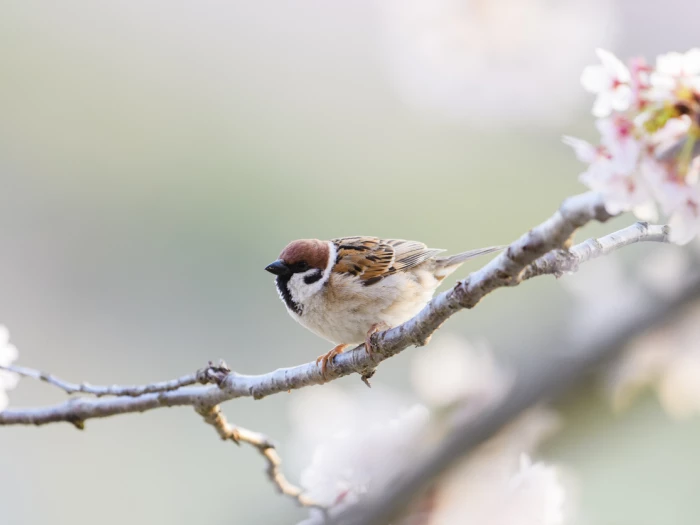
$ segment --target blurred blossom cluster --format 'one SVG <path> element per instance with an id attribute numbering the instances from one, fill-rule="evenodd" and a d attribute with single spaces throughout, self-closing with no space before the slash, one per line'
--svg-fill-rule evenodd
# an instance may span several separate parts
<path id="1" fill-rule="evenodd" d="M 400 410 L 395 414 L 382 417 L 376 412 L 357 428 L 338 428 L 330 440 L 323 442 L 316 448 L 311 463 L 302 475 L 301 483 L 311 498 L 324 505 L 331 506 L 355 503 L 368 491 L 383 487 L 387 481 L 387 477 L 391 472 L 391 466 L 403 464 L 410 455 L 421 438 L 420 434 L 428 418 L 427 410 L 418 404 L 406 409 Z"/>
<path id="2" fill-rule="evenodd" d="M 540 462 L 533 462 L 529 457 L 544 440 L 551 436 L 559 427 L 559 420 L 552 411 L 538 406 L 517 419 L 459 463 L 450 474 L 441 479 L 431 495 L 432 503 L 429 513 L 425 513 L 421 522 L 427 525 L 451 525 L 455 523 L 491 523 L 497 525 L 560 525 L 567 522 L 571 514 L 571 486 L 559 468 Z"/>
<path id="3" fill-rule="evenodd" d="M 474 347 L 453 336 L 441 336 L 427 349 L 417 354 L 412 365 L 412 376 L 415 389 L 427 404 L 407 403 L 405 397 L 395 392 L 374 386 L 371 393 L 363 387 L 350 392 L 333 385 L 326 385 L 322 396 L 299 392 L 291 411 L 296 435 L 296 447 L 301 455 L 310 455 L 310 462 L 302 474 L 301 483 L 308 496 L 322 504 L 337 508 L 359 501 L 367 493 L 378 494 L 392 479 L 398 466 L 408 466 L 405 458 L 416 457 L 426 447 L 436 443 L 454 425 L 455 417 L 473 419 L 485 408 L 498 400 L 508 390 L 509 376 L 502 370 L 484 344 Z M 557 468 L 529 459 L 539 444 L 558 427 L 558 420 L 552 412 L 541 407 L 533 409 L 515 421 L 465 459 L 409 510 L 400 525 L 469 523 L 494 523 L 498 525 L 559 525 L 565 522 L 565 490 Z M 317 517 L 313 510 L 309 522 L 314 522 Z"/>
<path id="4" fill-rule="evenodd" d="M 629 346 L 624 355 L 609 372 L 607 380 L 614 406 L 619 409 L 626 407 L 644 387 L 650 387 L 654 389 L 664 410 L 673 418 L 684 419 L 700 414 L 700 305 L 694 305 L 679 320 L 636 340 Z"/>
<path id="5" fill-rule="evenodd" d="M 571 88 L 593 47 L 610 44 L 615 32 L 615 4 L 604 0 L 590 0 L 586 2 L 535 0 L 525 2 L 513 0 L 389 0 L 381 3 L 383 38 L 388 68 L 398 92 L 404 102 L 424 112 L 452 119 L 463 119 L 478 127 L 495 127 L 523 123 L 529 126 L 560 124 L 581 101 L 581 94 Z"/>
<path id="6" fill-rule="evenodd" d="M 4 325 L 0 325 L 0 366 L 8 366 L 17 359 L 18 353 L 16 347 L 9 343 L 9 331 Z M 6 391 L 14 388 L 18 381 L 19 377 L 15 374 L 4 370 L 0 370 L 0 411 L 5 409 L 8 404 L 8 399 Z"/>
<path id="7" fill-rule="evenodd" d="M 454 474 L 441 482 L 436 491 L 431 512 L 423 521 L 426 525 L 451 525 L 457 523 L 487 523 L 497 525 L 560 525 L 566 522 L 566 491 L 558 470 L 541 462 L 534 463 L 526 453 L 514 459 L 509 455 L 502 455 L 495 450 L 490 453 L 479 451 L 475 454 L 475 460 L 462 463 Z"/>
<path id="8" fill-rule="evenodd" d="M 585 269 L 561 282 L 576 298 L 571 319 L 571 333 L 578 339 L 590 338 L 594 334 L 615 330 L 624 317 L 655 303 L 657 298 L 666 298 L 680 293 L 690 277 L 698 278 L 698 259 L 700 255 L 700 241 L 694 240 L 687 250 L 673 249 L 658 249 L 632 268 L 625 267 L 618 257 L 612 256 L 590 263 Z M 620 358 L 605 370 L 605 385 L 614 409 L 625 409 L 645 387 L 655 390 L 665 411 L 674 418 L 685 418 L 700 413 L 700 304 L 688 308 L 680 318 L 632 341 Z"/>
<path id="9" fill-rule="evenodd" d="M 468 344 L 460 337 L 450 334 L 445 334 L 432 344 L 429 351 L 416 353 L 410 372 L 413 387 L 421 399 L 433 408 L 451 407 L 461 402 L 460 410 L 479 411 L 496 401 L 507 392 L 511 379 L 507 371 L 499 366 L 486 341 L 481 341 Z"/>
<path id="10" fill-rule="evenodd" d="M 672 241 L 681 244 L 689 242 L 700 230 L 700 159 L 697 155 L 700 132 L 700 49 L 693 49 L 683 54 L 674 52 L 659 56 L 654 67 L 641 58 L 634 58 L 626 65 L 609 52 L 598 48 L 597 52 L 601 63 L 584 69 L 581 79 L 584 89 L 597 95 L 592 110 L 601 139 L 599 146 L 578 139 L 566 136 L 563 140 L 573 148 L 578 158 L 589 166 L 580 178 L 583 183 L 604 196 L 608 212 L 615 214 L 631 210 L 641 220 L 656 220 L 659 208 L 669 221 Z"/>

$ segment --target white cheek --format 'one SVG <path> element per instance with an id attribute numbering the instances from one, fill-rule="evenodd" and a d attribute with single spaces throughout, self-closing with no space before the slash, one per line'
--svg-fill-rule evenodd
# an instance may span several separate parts
<path id="1" fill-rule="evenodd" d="M 317 293 L 323 288 L 325 281 L 324 277 L 313 283 L 308 284 L 303 280 L 307 277 L 315 274 L 319 271 L 315 269 L 312 269 L 305 272 L 294 274 L 290 280 L 288 286 L 293 299 L 298 303 L 302 304 Z"/>

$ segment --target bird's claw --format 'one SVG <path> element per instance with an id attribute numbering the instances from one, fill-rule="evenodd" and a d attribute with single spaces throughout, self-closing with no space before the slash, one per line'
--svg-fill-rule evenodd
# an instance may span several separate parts
<path id="1" fill-rule="evenodd" d="M 339 344 L 327 353 L 320 356 L 316 359 L 316 363 L 318 366 L 320 362 L 321 374 L 324 380 L 328 380 L 329 379 L 327 374 L 328 370 L 328 364 L 331 363 L 335 356 L 343 352 L 343 350 L 349 345 L 345 344 Z"/>
<path id="2" fill-rule="evenodd" d="M 379 322 L 372 325 L 368 331 L 365 340 L 365 349 L 367 353 L 370 357 L 375 353 L 373 348 L 373 344 L 371 339 L 374 334 L 391 328 L 387 323 L 383 322 Z"/>

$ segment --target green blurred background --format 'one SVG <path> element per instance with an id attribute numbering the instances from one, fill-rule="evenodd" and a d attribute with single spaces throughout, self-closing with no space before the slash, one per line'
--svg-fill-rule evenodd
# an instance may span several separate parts
<path id="1" fill-rule="evenodd" d="M 3 1 L 0 20 L 0 322 L 9 327 L 22 364 L 44 369 L 71 380 L 99 383 L 141 383 L 177 377 L 222 357 L 238 372 L 257 373 L 310 360 L 330 347 L 289 319 L 264 268 L 290 239 L 360 234 L 418 239 L 452 252 L 509 241 L 552 213 L 564 197 L 584 190 L 576 180 L 581 167 L 560 141 L 562 133 L 594 137 L 588 98 L 577 84 L 582 65 L 595 62 L 595 47 L 608 47 L 622 55 L 684 50 L 696 44 L 698 5 L 682 1 L 405 2 L 79 1 Z M 220 442 L 190 409 L 183 408 L 88 422 L 85 433 L 66 425 L 0 429 L 0 522 L 10 524 L 232 523 L 292 523 L 304 513 L 273 492 L 256 451 Z M 571 467 L 580 479 L 580 522 L 600 524 L 697 524 L 699 422 L 670 423 L 651 396 L 621 416 L 613 415 L 599 392 L 592 388 L 566 404 L 565 430 L 550 447 L 548 457 Z M 474 310 L 452 318 L 444 329 L 489 340 L 499 353 L 542 352 L 564 338 L 571 299 L 554 279 L 538 279 L 518 289 L 496 293 Z M 258 401 L 240 400 L 224 406 L 230 421 L 267 433 L 280 443 L 283 456 L 290 425 L 286 410 L 291 394 Z M 381 366 L 375 382 L 407 392 L 411 350 Z M 50 387 L 26 381 L 10 394 L 13 407 L 55 402 L 64 398 Z M 626 256 L 641 259 L 650 249 L 633 246 Z M 301 466 L 288 457 L 287 472 L 295 480 Z M 522 11 L 536 14 L 521 22 L 503 14 Z M 570 39 L 561 33 L 568 24 L 579 29 Z M 584 235 L 613 229 L 613 224 L 589 229 Z"/>

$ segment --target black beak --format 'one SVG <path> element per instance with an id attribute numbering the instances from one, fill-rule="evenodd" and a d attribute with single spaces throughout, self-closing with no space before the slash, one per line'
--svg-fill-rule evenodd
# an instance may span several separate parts
<path id="1" fill-rule="evenodd" d="M 265 270 L 277 276 L 286 275 L 292 272 L 290 270 L 285 262 L 280 259 L 278 259 L 266 267 Z"/>

